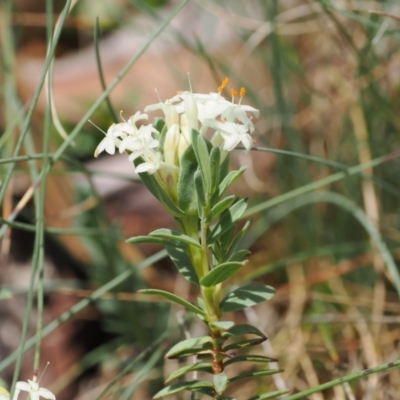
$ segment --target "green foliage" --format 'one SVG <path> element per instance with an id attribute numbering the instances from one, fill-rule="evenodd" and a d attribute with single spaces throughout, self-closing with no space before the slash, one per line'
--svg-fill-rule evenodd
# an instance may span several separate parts
<path id="1" fill-rule="evenodd" d="M 251 283 L 237 289 L 233 291 L 225 298 L 221 302 L 220 306 L 222 310 L 226 312 L 237 311 L 245 308 L 250 307 L 267 300 L 271 299 L 275 293 L 275 289 L 269 286 L 264 285 L 255 283 Z"/>

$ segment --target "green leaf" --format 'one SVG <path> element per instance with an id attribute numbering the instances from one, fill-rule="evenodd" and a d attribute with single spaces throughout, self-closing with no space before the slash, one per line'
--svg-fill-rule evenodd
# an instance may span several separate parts
<path id="1" fill-rule="evenodd" d="M 169 358 L 178 357 L 181 353 L 186 351 L 187 350 L 192 350 L 207 343 L 212 343 L 212 338 L 209 336 L 204 336 L 196 338 L 192 338 L 181 341 L 171 348 L 167 353 L 165 357 Z M 202 348 L 201 346 L 199 350 L 203 349 Z"/>
<path id="2" fill-rule="evenodd" d="M 166 125 L 164 120 L 159 118 L 155 118 L 153 122 L 153 125 L 154 127 L 159 133 L 158 137 L 155 138 L 159 140 L 159 147 L 160 149 L 164 149 L 164 145 L 166 134 L 168 130 L 167 125 Z"/>
<path id="3" fill-rule="evenodd" d="M 197 196 L 194 177 L 196 172 L 198 168 L 198 164 L 194 150 L 193 146 L 189 146 L 185 151 L 180 160 L 180 172 L 177 186 L 178 200 L 180 208 L 188 215 L 197 215 L 198 211 L 198 205 Z"/>
<path id="4" fill-rule="evenodd" d="M 157 230 L 150 233 L 149 236 L 154 237 L 170 240 L 176 241 L 195 246 L 196 247 L 202 249 L 202 248 L 201 244 L 194 239 L 180 232 L 169 229 L 163 228 Z"/>
<path id="5" fill-rule="evenodd" d="M 272 370 L 258 371 L 246 372 L 241 374 L 230 379 L 229 382 L 230 383 L 243 379 L 254 378 L 258 377 L 271 375 L 283 372 L 285 370 L 279 369 L 276 369 Z"/>
<path id="6" fill-rule="evenodd" d="M 219 186 L 218 192 L 215 194 L 215 200 L 213 197 L 213 201 L 214 200 L 218 201 L 229 187 L 230 186 L 245 172 L 247 167 L 246 166 L 242 166 L 238 171 L 233 171 L 229 172 L 225 178 L 222 181 Z"/>
<path id="7" fill-rule="evenodd" d="M 213 386 L 216 392 L 221 395 L 225 391 L 228 384 L 228 379 L 225 373 L 221 372 L 223 373 L 213 375 Z"/>
<path id="8" fill-rule="evenodd" d="M 243 259 L 248 255 L 252 253 L 248 250 L 242 249 L 244 250 L 240 250 L 232 255 L 229 259 L 229 261 L 234 261 L 239 262 L 243 261 Z"/>
<path id="9" fill-rule="evenodd" d="M 196 131 L 192 129 L 192 144 L 202 176 L 203 181 L 206 194 L 211 192 L 211 178 L 210 159 L 210 155 L 208 149 L 207 143 L 204 137 Z"/>
<path id="10" fill-rule="evenodd" d="M 239 362 L 243 362 L 245 361 L 262 363 L 267 362 L 276 362 L 277 360 L 273 358 L 259 355 L 239 355 L 241 356 L 236 356 L 233 358 L 229 359 L 224 362 L 224 367 Z"/>
<path id="11" fill-rule="evenodd" d="M 223 348 L 224 353 L 225 352 L 236 349 L 241 349 L 247 347 L 258 345 L 264 342 L 264 341 L 268 339 L 265 336 L 264 338 L 252 339 L 247 339 L 240 341 L 235 342 L 230 344 Z"/>
<path id="12" fill-rule="evenodd" d="M 134 244 L 141 243 L 150 243 L 164 245 L 171 244 L 170 241 L 165 240 L 160 238 L 148 236 L 135 236 L 137 237 L 133 237 L 126 240 L 127 243 L 136 243 Z"/>
<path id="13" fill-rule="evenodd" d="M 247 400 L 262 400 L 273 399 L 280 396 L 284 395 L 290 392 L 290 390 L 278 390 L 280 391 L 276 391 L 263 394 L 255 396 Z"/>
<path id="14" fill-rule="evenodd" d="M 210 159 L 211 181 L 211 192 L 212 194 L 216 192 L 217 192 L 221 174 L 220 173 L 221 167 L 220 163 L 221 157 L 221 152 L 219 147 L 217 146 L 213 146 L 210 153 Z"/>
<path id="15" fill-rule="evenodd" d="M 166 291 L 155 289 L 143 289 L 138 291 L 138 293 L 152 295 L 156 295 L 161 296 L 167 299 L 183 306 L 190 311 L 196 313 L 196 314 L 205 315 L 205 314 L 201 309 L 197 307 L 180 297 L 172 293 Z"/>
<path id="16" fill-rule="evenodd" d="M 221 310 L 225 312 L 237 311 L 246 308 L 254 306 L 254 305 L 270 299 L 275 295 L 275 289 L 269 286 L 264 285 L 257 283 L 252 283 L 236 289 L 232 292 L 226 297 L 221 301 L 220 306 Z"/>
<path id="17" fill-rule="evenodd" d="M 182 275 L 186 279 L 193 284 L 199 286 L 199 281 L 193 265 L 191 260 L 187 253 L 187 249 L 183 248 L 170 246 L 165 246 L 169 256 L 175 265 L 178 270 Z"/>
<path id="18" fill-rule="evenodd" d="M 230 259 L 230 258 L 240 242 L 243 238 L 247 232 L 248 229 L 251 223 L 250 221 L 247 221 L 245 224 L 236 235 L 229 248 L 226 253 L 227 258 Z"/>
<path id="19" fill-rule="evenodd" d="M 205 221 L 209 223 L 217 217 L 231 205 L 235 199 L 235 198 L 234 194 L 225 198 L 213 206 L 211 210 L 209 215 L 207 217 Z"/>
<path id="20" fill-rule="evenodd" d="M 197 300 L 198 300 L 199 307 L 203 310 L 206 310 L 206 306 L 204 301 L 203 299 L 199 297 Z"/>
<path id="21" fill-rule="evenodd" d="M 206 206 L 206 195 L 203 182 L 202 175 L 201 171 L 197 170 L 194 176 L 195 187 L 199 202 L 203 208 Z M 199 211 L 199 215 L 201 214 Z"/>
<path id="22" fill-rule="evenodd" d="M 213 286 L 226 280 L 234 275 L 242 268 L 244 264 L 239 262 L 228 262 L 219 265 L 215 267 L 209 272 L 200 280 L 200 285 L 208 287 Z"/>
<path id="23" fill-rule="evenodd" d="M 266 338 L 265 334 L 262 332 L 257 328 L 251 325 L 247 324 L 240 324 L 234 326 L 228 330 L 229 331 L 223 333 L 223 336 L 235 336 L 240 335 L 251 334 L 264 338 Z"/>
<path id="24" fill-rule="evenodd" d="M 230 171 L 230 153 L 228 152 L 225 156 L 225 158 L 221 161 L 220 162 L 219 183 L 223 183 L 222 182 L 226 177 Z"/>
<path id="25" fill-rule="evenodd" d="M 139 174 L 140 178 L 149 190 L 165 207 L 169 213 L 175 217 L 181 217 L 185 215 L 184 211 L 177 206 L 168 195 L 165 188 L 163 187 L 157 179 L 155 174 L 152 175 L 145 172 Z M 145 161 L 140 157 L 133 161 L 136 167 Z"/>
<path id="26" fill-rule="evenodd" d="M 236 324 L 232 321 L 219 321 L 215 322 L 210 322 L 209 325 L 211 328 L 215 328 L 223 330 L 228 330 L 234 326 Z"/>
<path id="27" fill-rule="evenodd" d="M 224 211 L 220 218 L 220 220 L 211 231 L 208 238 L 208 243 L 211 244 L 220 236 L 233 226 L 232 225 L 242 216 L 245 211 L 247 207 L 247 199 L 241 199 L 234 204 L 229 209 Z"/>
<path id="28" fill-rule="evenodd" d="M 186 390 L 204 393 L 213 396 L 214 392 L 211 382 L 200 381 L 194 380 L 196 381 L 191 381 L 178 383 L 168 386 L 164 388 L 156 394 L 153 398 L 156 399 L 171 395 L 182 391 Z"/>
<path id="29" fill-rule="evenodd" d="M 200 371 L 205 372 L 212 373 L 212 364 L 209 362 L 197 362 L 199 363 L 192 364 L 182 367 L 175 371 L 166 379 L 165 384 L 167 384 L 180 377 L 186 374 L 187 373 L 194 371 Z"/>

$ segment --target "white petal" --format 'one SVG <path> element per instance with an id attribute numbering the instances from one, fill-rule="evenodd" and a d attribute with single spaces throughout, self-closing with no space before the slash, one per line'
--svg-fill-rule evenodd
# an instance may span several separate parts
<path id="1" fill-rule="evenodd" d="M 137 121 L 144 119 L 148 120 L 148 115 L 146 114 L 141 114 L 139 111 L 134 114 L 134 115 L 129 118 L 128 123 L 131 124 L 135 125 Z"/>
<path id="2" fill-rule="evenodd" d="M 31 390 L 31 385 L 29 383 L 21 381 L 20 381 L 16 383 L 16 389 L 20 391 L 26 391 L 30 392 Z"/>
<path id="3" fill-rule="evenodd" d="M 104 151 L 104 142 L 103 144 L 104 138 L 99 144 L 96 149 L 94 155 L 97 158 L 100 153 Z"/>
<path id="4" fill-rule="evenodd" d="M 40 398 L 39 391 L 31 391 L 30 394 L 30 400 L 40 400 Z"/>
<path id="5" fill-rule="evenodd" d="M 150 162 L 145 162 L 136 167 L 136 172 L 139 173 L 148 172 L 146 173 L 152 174 L 156 172 L 159 168 L 160 167 Z"/>
<path id="6" fill-rule="evenodd" d="M 251 148 L 253 144 L 253 142 L 251 136 L 248 134 L 246 134 L 241 137 L 241 141 L 246 150 L 249 151 Z"/>
<path id="7" fill-rule="evenodd" d="M 115 152 L 115 144 L 113 138 L 105 138 L 104 140 L 103 138 L 104 144 L 104 148 L 106 152 L 110 154 L 114 154 Z"/>
<path id="8" fill-rule="evenodd" d="M 234 149 L 240 141 L 238 136 L 233 136 L 233 135 L 231 136 L 227 136 L 225 139 L 225 141 L 223 147 L 224 150 L 230 151 Z"/>
<path id="9" fill-rule="evenodd" d="M 160 102 L 152 105 L 147 106 L 144 110 L 146 113 L 150 111 L 151 113 L 151 111 L 155 111 L 161 109 L 163 109 L 164 103 Z"/>
<path id="10" fill-rule="evenodd" d="M 40 388 L 38 392 L 39 395 L 47 399 L 56 400 L 56 398 L 54 394 L 48 390 L 44 388 Z"/>

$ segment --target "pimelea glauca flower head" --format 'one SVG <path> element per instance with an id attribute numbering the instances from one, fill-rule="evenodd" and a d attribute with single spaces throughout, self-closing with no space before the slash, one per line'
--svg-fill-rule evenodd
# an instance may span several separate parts
<path id="1" fill-rule="evenodd" d="M 154 175 L 155 179 L 167 193 L 171 201 L 179 206 L 179 200 L 177 194 L 182 158 L 193 141 L 193 131 L 205 138 L 214 146 L 220 147 L 219 163 L 223 163 L 230 151 L 242 143 L 247 152 L 251 147 L 253 142 L 251 136 L 254 131 L 252 116 L 259 117 L 259 111 L 251 106 L 241 104 L 245 93 L 244 87 L 240 91 L 239 101 L 235 102 L 237 91 L 233 88 L 231 92 L 232 100 L 227 100 L 222 94 L 223 89 L 228 85 L 229 79 L 225 78 L 216 93 L 201 94 L 190 91 L 179 92 L 174 96 L 166 101 L 147 106 L 144 113 L 137 112 L 126 121 L 111 126 L 95 151 L 96 158 L 103 151 L 114 155 L 116 147 L 122 153 L 127 153 L 130 161 L 134 163 L 137 173 L 142 174 Z M 148 119 L 148 113 L 160 110 L 164 113 L 165 121 L 157 123 L 137 126 Z"/>

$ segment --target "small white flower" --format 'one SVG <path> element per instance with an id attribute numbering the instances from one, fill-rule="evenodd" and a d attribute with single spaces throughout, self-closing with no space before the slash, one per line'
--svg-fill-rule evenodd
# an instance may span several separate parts
<path id="1" fill-rule="evenodd" d="M 227 109 L 232 106 L 232 103 L 228 101 L 222 96 L 218 93 L 211 93 L 205 96 L 202 100 L 198 102 L 198 119 L 203 125 L 208 126 Z"/>
<path id="2" fill-rule="evenodd" d="M 44 388 L 40 388 L 37 382 L 36 382 L 29 380 L 26 382 L 21 381 L 17 382 L 15 391 L 14 393 L 13 400 L 17 400 L 20 392 L 23 391 L 29 392 L 31 400 L 39 400 L 41 396 L 42 397 L 47 399 L 56 400 L 56 398 L 54 394 L 48 390 Z"/>
<path id="3" fill-rule="evenodd" d="M 254 125 L 250 118 L 247 116 L 247 112 L 252 112 L 257 118 L 259 115 L 259 110 L 247 105 L 232 104 L 232 106 L 225 109 L 221 116 L 224 120 L 231 122 L 238 120 L 248 128 L 252 133 L 254 130 Z"/>
<path id="4" fill-rule="evenodd" d="M 137 157 L 142 157 L 146 159 L 147 155 L 154 153 L 154 148 L 158 147 L 159 141 L 154 139 L 150 136 L 142 136 L 128 143 L 130 152 L 129 159 L 132 163 Z"/>
<path id="5" fill-rule="evenodd" d="M 95 151 L 94 156 L 97 157 L 101 152 L 105 151 L 109 154 L 114 154 L 115 152 L 115 148 L 118 144 L 119 143 L 119 139 L 118 139 L 123 133 L 118 125 L 121 125 L 119 124 L 112 124 L 108 130 L 104 139 L 100 142 Z"/>
<path id="6" fill-rule="evenodd" d="M 219 134 L 223 137 L 224 140 L 223 149 L 229 151 L 233 150 L 241 141 L 247 151 L 251 149 L 252 145 L 252 139 L 249 133 L 248 134 L 248 129 L 245 125 L 237 124 L 233 122 L 223 122 L 217 121 L 211 126 L 214 128 L 219 130 Z"/>
<path id="7" fill-rule="evenodd" d="M 160 170 L 161 162 L 161 153 L 157 152 L 151 152 L 153 153 L 148 153 L 145 158 L 145 162 L 141 164 L 136 167 L 136 171 L 137 173 L 141 173 L 146 172 L 150 174 L 154 174 L 159 168 Z"/>
<path id="8" fill-rule="evenodd" d="M 147 125 L 145 126 L 141 126 L 134 135 L 129 135 L 123 138 L 119 145 L 119 149 L 120 153 L 122 153 L 127 150 L 132 151 L 137 151 L 144 146 L 147 148 L 153 148 L 158 146 L 159 142 L 152 137 L 152 133 L 157 133 L 157 130 L 151 125 Z"/>

